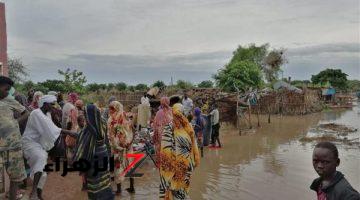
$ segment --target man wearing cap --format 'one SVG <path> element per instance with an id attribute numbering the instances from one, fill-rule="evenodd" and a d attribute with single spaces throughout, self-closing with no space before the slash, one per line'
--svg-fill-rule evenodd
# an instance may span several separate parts
<path id="1" fill-rule="evenodd" d="M 56 126 L 51 119 L 51 111 L 56 101 L 56 97 L 52 95 L 46 95 L 40 98 L 39 104 L 39 108 L 32 111 L 29 117 L 27 125 L 24 133 L 22 137 L 22 142 L 24 153 L 24 155 L 28 162 L 31 171 L 30 176 L 33 180 L 33 188 L 31 194 L 31 199 L 42 199 L 42 190 L 46 180 L 46 173 L 42 172 L 47 163 L 48 151 L 53 147 L 55 142 L 60 135 L 61 134 L 72 135 L 70 136 L 76 137 L 76 133 L 72 132 L 73 131 L 64 130 Z"/>
<path id="2" fill-rule="evenodd" d="M 24 164 L 22 148 L 21 147 L 21 136 L 19 128 L 18 123 L 23 121 L 27 119 L 28 113 L 25 108 L 14 99 L 8 98 L 9 92 L 14 83 L 10 78 L 4 76 L 0 76 L 0 147 L 2 148 L 9 149 L 8 160 L 8 165 L 6 169 L 10 179 L 10 186 L 9 199 L 14 200 L 17 198 L 16 196 L 19 183 L 20 183 L 27 178 Z M 16 121 L 14 118 L 14 112 L 20 113 L 20 118 L 19 116 Z"/>

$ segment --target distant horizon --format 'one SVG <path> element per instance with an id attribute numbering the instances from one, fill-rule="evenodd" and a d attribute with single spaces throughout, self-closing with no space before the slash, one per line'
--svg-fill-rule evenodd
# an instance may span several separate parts
<path id="1" fill-rule="evenodd" d="M 87 81 L 85 84 L 85 85 L 92 84 L 109 84 L 124 83 L 128 86 L 135 86 L 139 84 L 147 84 L 145 85 L 149 86 L 153 85 L 155 82 L 159 81 L 163 81 L 166 86 L 171 86 L 171 80 L 168 82 L 166 82 L 162 80 L 155 80 L 152 82 L 147 83 L 145 82 L 139 82 L 132 84 L 122 81 L 121 80 L 116 82 L 90 82 L 86 76 L 85 74 L 85 76 Z M 189 81 L 182 79 L 173 79 L 173 85 L 177 85 L 177 81 L 185 81 L 190 83 L 196 86 L 202 82 L 205 81 L 213 81 L 211 82 L 215 85 L 213 86 L 216 87 L 216 83 L 215 79 L 211 78 L 210 79 L 204 80 L 200 80 L 199 82 L 195 82 Z M 48 80 L 56 80 L 65 81 L 61 78 L 60 74 L 59 77 L 54 79 L 46 79 L 42 81 L 34 81 L 30 79 L 24 79 L 23 83 L 27 81 L 30 81 L 34 83 L 39 83 L 44 82 Z M 311 77 L 310 77 L 307 79 L 293 79 L 291 76 L 291 81 L 310 81 L 311 83 Z M 358 77 L 358 79 L 354 78 L 356 79 L 347 78 L 349 81 L 354 80 L 360 80 Z M 278 81 L 282 81 L 281 75 L 280 74 Z M 338 68 L 327 68 L 330 69 L 340 69 Z M 285 77 L 285 76 L 282 78 L 287 79 L 290 77 Z M 74 68 L 69 68 L 71 69 L 71 71 L 76 69 Z M 62 70 L 67 70 L 65 69 L 59 69 Z"/>

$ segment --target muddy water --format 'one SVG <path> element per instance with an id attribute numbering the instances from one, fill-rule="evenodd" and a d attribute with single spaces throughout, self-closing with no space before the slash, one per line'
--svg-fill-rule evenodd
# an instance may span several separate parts
<path id="1" fill-rule="evenodd" d="M 304 116 L 282 117 L 273 116 L 271 124 L 267 124 L 267 117 L 261 118 L 261 127 L 255 131 L 250 131 L 240 137 L 237 131 L 227 127 L 222 129 L 221 134 L 224 148 L 216 150 L 206 149 L 204 158 L 202 158 L 200 167 L 195 170 L 191 184 L 190 199 L 196 200 L 207 199 L 219 200 L 224 199 L 237 199 L 256 200 L 260 199 L 275 200 L 290 199 L 294 200 L 315 199 L 315 193 L 309 190 L 309 185 L 317 176 L 312 167 L 311 159 L 314 143 L 302 143 L 298 140 L 307 134 L 310 129 L 319 123 L 334 122 L 352 126 L 360 130 L 360 108 L 356 106 L 353 110 L 322 113 Z M 51 174 L 45 189 L 45 199 L 86 199 L 86 193 L 80 192 L 81 182 L 79 177 L 75 173 L 63 178 L 56 174 Z M 158 199 L 158 174 L 149 161 L 139 172 L 145 173 L 144 177 L 136 179 L 136 195 L 130 195 L 125 192 L 116 199 Z M 338 143 L 341 161 L 339 169 L 345 174 L 349 182 L 359 191 L 360 187 L 360 150 L 358 146 L 349 146 Z M 359 130 L 356 135 L 360 136 Z"/>

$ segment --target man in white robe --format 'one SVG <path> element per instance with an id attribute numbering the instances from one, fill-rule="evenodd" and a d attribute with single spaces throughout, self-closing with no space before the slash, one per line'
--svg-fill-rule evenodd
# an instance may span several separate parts
<path id="1" fill-rule="evenodd" d="M 141 99 L 141 103 L 138 107 L 138 115 L 137 122 L 138 122 L 137 126 L 137 130 L 141 130 L 139 129 L 144 128 L 148 127 L 150 120 L 151 116 L 151 112 L 150 101 L 148 97 L 147 98 L 147 93 L 144 93 L 144 95 Z"/>
<path id="2" fill-rule="evenodd" d="M 22 137 L 22 141 L 24 156 L 27 160 L 31 170 L 30 176 L 33 180 L 33 187 L 31 195 L 31 199 L 42 199 L 41 195 L 43 187 L 45 183 L 46 179 L 46 175 L 43 171 L 47 163 L 48 154 L 47 152 L 53 147 L 56 140 L 62 134 L 77 135 L 71 131 L 63 130 L 58 127 L 52 122 L 50 113 L 52 108 L 56 101 L 56 97 L 52 95 L 46 95 L 40 98 L 39 104 L 39 108 L 32 111 L 29 117 L 28 122 L 26 128 Z"/>
<path id="3" fill-rule="evenodd" d="M 192 98 L 191 100 L 185 92 L 184 97 L 182 101 L 183 109 L 184 114 L 186 117 L 191 114 L 193 107 L 193 103 Z"/>

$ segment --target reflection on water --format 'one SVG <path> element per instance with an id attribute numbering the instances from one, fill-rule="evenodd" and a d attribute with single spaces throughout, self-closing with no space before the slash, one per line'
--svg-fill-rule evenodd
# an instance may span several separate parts
<path id="1" fill-rule="evenodd" d="M 348 112 L 345 110 L 340 110 L 336 112 L 332 111 L 330 111 L 324 112 L 322 120 L 325 121 L 334 121 L 341 118 L 344 114 L 344 113 Z"/>
<path id="2" fill-rule="evenodd" d="M 290 199 L 294 200 L 315 199 L 315 193 L 309 189 L 310 182 L 317 176 L 312 167 L 311 155 L 315 143 L 302 143 L 297 140 L 306 135 L 309 129 L 319 123 L 334 122 L 352 126 L 358 129 L 357 135 L 360 136 L 359 107 L 356 107 L 352 110 L 337 112 L 329 112 L 303 116 L 281 117 L 273 116 L 269 125 L 266 117 L 261 118 L 262 126 L 255 133 L 239 136 L 236 130 L 222 127 L 221 137 L 224 145 L 223 149 L 213 150 L 206 149 L 204 158 L 202 158 L 200 167 L 195 170 L 191 185 L 190 198 L 194 200 L 208 199 L 212 200 L 229 199 L 238 199 L 255 200 L 260 199 L 275 200 Z M 117 199 L 158 199 L 158 188 L 159 180 L 157 171 L 149 161 L 139 172 L 145 173 L 144 177 L 136 179 L 136 194 L 131 196 L 125 192 Z M 337 143 L 339 150 L 341 162 L 339 170 L 343 172 L 355 189 L 360 190 L 360 180 L 359 173 L 360 160 L 359 147 L 351 147 Z M 85 198 L 83 192 L 77 199 Z"/>

